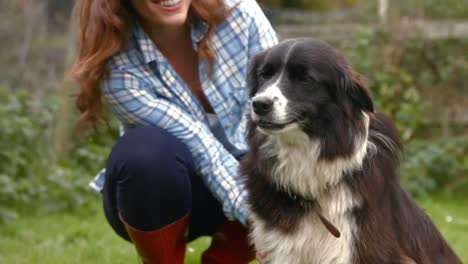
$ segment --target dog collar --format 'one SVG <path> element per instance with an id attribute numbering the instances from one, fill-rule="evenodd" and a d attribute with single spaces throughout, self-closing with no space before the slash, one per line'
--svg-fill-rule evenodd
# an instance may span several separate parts
<path id="1" fill-rule="evenodd" d="M 301 207 L 305 207 L 308 203 L 313 203 L 313 209 L 315 213 L 317 213 L 318 216 L 322 223 L 325 227 L 331 234 L 337 238 L 339 238 L 341 234 L 337 228 L 321 214 L 321 209 L 317 203 L 312 199 L 307 198 L 289 191 L 287 191 L 288 196 L 293 200 L 297 202 Z"/>

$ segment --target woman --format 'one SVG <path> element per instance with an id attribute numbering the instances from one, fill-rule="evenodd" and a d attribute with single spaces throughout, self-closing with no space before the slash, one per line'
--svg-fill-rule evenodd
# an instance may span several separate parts
<path id="1" fill-rule="evenodd" d="M 96 125 L 102 114 L 101 99 L 124 126 L 126 132 L 115 145 L 109 157 L 105 170 L 96 177 L 91 185 L 102 192 L 106 217 L 113 229 L 122 237 L 133 242 L 144 263 L 183 263 L 186 242 L 203 235 L 213 235 L 212 244 L 202 257 L 202 263 L 248 263 L 254 256 L 246 240 L 246 224 L 248 216 L 244 184 L 238 177 L 238 161 L 246 151 L 245 136 L 245 115 L 247 110 L 248 94 L 245 79 L 249 60 L 257 53 L 277 43 L 274 31 L 254 0 L 243 0 L 238 3 L 219 0 L 79 0 L 76 7 L 80 16 L 80 38 L 79 57 L 71 72 L 81 86 L 76 103 L 81 113 L 79 125 L 89 124 Z"/>

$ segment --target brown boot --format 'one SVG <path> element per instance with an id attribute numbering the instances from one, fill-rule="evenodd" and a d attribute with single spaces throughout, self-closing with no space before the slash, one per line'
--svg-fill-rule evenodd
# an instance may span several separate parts
<path id="1" fill-rule="evenodd" d="M 144 264 L 183 264 L 184 260 L 186 244 L 185 236 L 188 224 L 189 214 L 188 212 L 184 217 L 157 230 L 149 231 L 143 231 L 135 229 L 124 222 L 128 233 L 136 248 Z"/>
<path id="2" fill-rule="evenodd" d="M 218 227 L 216 232 L 214 233 L 210 247 L 202 254 L 202 264 L 247 264 L 255 258 L 255 252 L 253 247 L 248 244 L 248 230 L 237 221 L 226 221 Z"/>

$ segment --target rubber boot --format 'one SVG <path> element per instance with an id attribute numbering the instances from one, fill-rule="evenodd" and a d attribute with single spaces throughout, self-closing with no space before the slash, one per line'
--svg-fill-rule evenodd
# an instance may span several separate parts
<path id="1" fill-rule="evenodd" d="M 213 235 L 211 245 L 202 255 L 202 264 L 246 264 L 255 259 L 255 252 L 253 246 L 250 245 L 248 241 L 248 230 L 237 221 L 226 221 L 218 227 L 216 231 Z"/>
<path id="2" fill-rule="evenodd" d="M 128 233 L 136 248 L 138 253 L 144 264 L 183 264 L 185 255 L 186 243 L 186 232 L 188 224 L 189 214 L 188 212 L 184 217 L 159 229 L 150 231 L 142 231 L 130 226 L 122 220 L 125 224 Z"/>

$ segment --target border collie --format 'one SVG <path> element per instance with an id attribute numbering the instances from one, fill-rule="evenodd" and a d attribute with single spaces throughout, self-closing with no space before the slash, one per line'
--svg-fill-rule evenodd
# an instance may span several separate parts
<path id="1" fill-rule="evenodd" d="M 429 218 L 416 204 L 400 184 L 398 173 L 399 160 L 402 148 L 397 131 L 389 119 L 382 114 L 374 112 L 373 101 L 359 74 L 352 70 L 349 62 L 336 50 L 323 42 L 314 39 L 305 38 L 287 40 L 257 55 L 250 66 L 247 83 L 251 89 L 251 94 L 248 141 L 251 148 L 241 165 L 243 175 L 248 175 L 247 185 L 250 192 L 249 201 L 252 213 L 252 240 L 257 250 L 266 253 L 266 264 L 319 264 L 364 263 L 373 264 L 396 263 L 439 263 L 444 264 L 461 263 Z"/>

